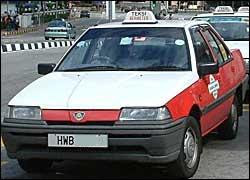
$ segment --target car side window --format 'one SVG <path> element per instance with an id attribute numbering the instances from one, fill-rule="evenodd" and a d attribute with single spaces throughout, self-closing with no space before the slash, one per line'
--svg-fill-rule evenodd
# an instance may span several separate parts
<path id="1" fill-rule="evenodd" d="M 203 38 L 201 34 L 198 30 L 197 28 L 195 29 L 191 29 L 191 34 L 194 48 L 196 57 L 196 60 L 197 64 L 203 64 L 210 63 L 214 63 L 213 57 L 212 56 L 209 50 L 209 48 L 207 44 Z"/>
<path id="2" fill-rule="evenodd" d="M 224 45 L 218 37 L 211 31 L 210 32 L 215 40 L 219 48 L 223 58 L 224 62 L 228 61 L 228 59 L 229 61 L 231 57 L 229 52 L 227 50 Z"/>
<path id="3" fill-rule="evenodd" d="M 206 37 L 208 41 L 208 42 L 212 48 L 212 50 L 219 64 L 223 64 L 224 62 L 224 60 L 221 53 L 220 49 L 215 40 L 211 34 L 208 30 L 207 30 L 203 31 L 203 32 Z"/>

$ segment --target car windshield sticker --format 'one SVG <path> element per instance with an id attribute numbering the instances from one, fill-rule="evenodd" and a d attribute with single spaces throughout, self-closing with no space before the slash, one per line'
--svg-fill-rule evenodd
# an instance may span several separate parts
<path id="1" fill-rule="evenodd" d="M 130 37 L 123 37 L 125 38 L 121 38 L 120 45 L 128 45 L 132 44 L 132 38 Z"/>
<path id="2" fill-rule="evenodd" d="M 146 40 L 146 37 L 134 37 L 133 40 L 134 42 L 138 41 L 136 42 L 141 42 Z"/>
<path id="3" fill-rule="evenodd" d="M 175 44 L 179 46 L 181 46 L 185 44 L 186 43 L 182 40 L 180 39 L 176 39 L 178 40 L 175 40 Z"/>
<path id="4" fill-rule="evenodd" d="M 220 87 L 219 84 L 218 80 L 214 80 L 216 79 L 212 76 L 214 75 L 211 75 L 209 76 L 210 84 L 208 84 L 208 89 L 210 94 L 212 94 L 215 99 L 218 97 L 218 91 Z"/>

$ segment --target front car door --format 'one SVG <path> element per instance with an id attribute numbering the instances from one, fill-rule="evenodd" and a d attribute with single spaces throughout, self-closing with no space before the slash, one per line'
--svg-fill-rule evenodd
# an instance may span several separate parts
<path id="1" fill-rule="evenodd" d="M 220 118 L 216 120 L 218 124 L 219 123 L 226 119 L 228 116 L 232 102 L 233 102 L 233 95 L 231 89 L 235 86 L 234 81 L 234 76 L 236 76 L 236 70 L 232 65 L 232 57 L 229 51 L 226 47 L 223 42 L 217 34 L 211 29 L 212 28 L 208 26 L 202 30 L 202 33 L 207 42 L 210 47 L 211 52 L 215 60 L 219 65 L 219 72 L 217 76 L 216 74 L 216 79 L 218 79 L 220 86 L 219 94 L 218 98 L 216 102 L 218 104 L 218 108 L 221 109 L 220 114 L 219 113 Z"/>
<path id="2" fill-rule="evenodd" d="M 200 104 L 199 104 L 202 111 L 201 124 L 201 129 L 203 135 L 207 134 L 214 126 L 218 125 L 218 123 L 224 116 L 219 112 L 222 111 L 222 107 L 218 108 L 217 101 L 223 94 L 223 84 L 221 84 L 221 77 L 220 73 L 206 75 L 200 78 L 196 88 L 195 88 L 197 92 L 193 92 L 198 94 Z M 203 64 L 212 63 L 216 62 L 215 58 L 207 39 L 203 32 L 205 29 L 199 26 L 195 26 L 190 29 L 190 32 L 192 39 L 195 53 L 197 66 L 197 68 L 199 64 Z"/>

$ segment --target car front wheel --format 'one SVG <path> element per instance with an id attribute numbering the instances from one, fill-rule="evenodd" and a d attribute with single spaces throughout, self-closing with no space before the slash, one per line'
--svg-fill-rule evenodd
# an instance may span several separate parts
<path id="1" fill-rule="evenodd" d="M 177 160 L 169 164 L 168 167 L 167 171 L 172 177 L 179 178 L 188 178 L 192 177 L 195 173 L 197 169 L 199 164 L 202 145 L 202 141 L 201 136 L 199 125 L 196 119 L 192 117 L 188 117 L 187 121 L 180 151 L 180 153 Z"/>
<path id="2" fill-rule="evenodd" d="M 18 163 L 21 168 L 28 173 L 44 172 L 48 171 L 51 167 L 53 162 L 52 160 L 40 159 L 18 159 Z"/>

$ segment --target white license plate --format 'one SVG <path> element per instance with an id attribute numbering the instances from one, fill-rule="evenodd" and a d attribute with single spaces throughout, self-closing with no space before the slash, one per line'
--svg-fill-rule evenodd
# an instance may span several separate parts
<path id="1" fill-rule="evenodd" d="M 103 135 L 85 134 L 48 134 L 48 146 L 51 147 L 98 147 L 107 148 L 108 146 L 108 137 L 107 135 Z"/>

